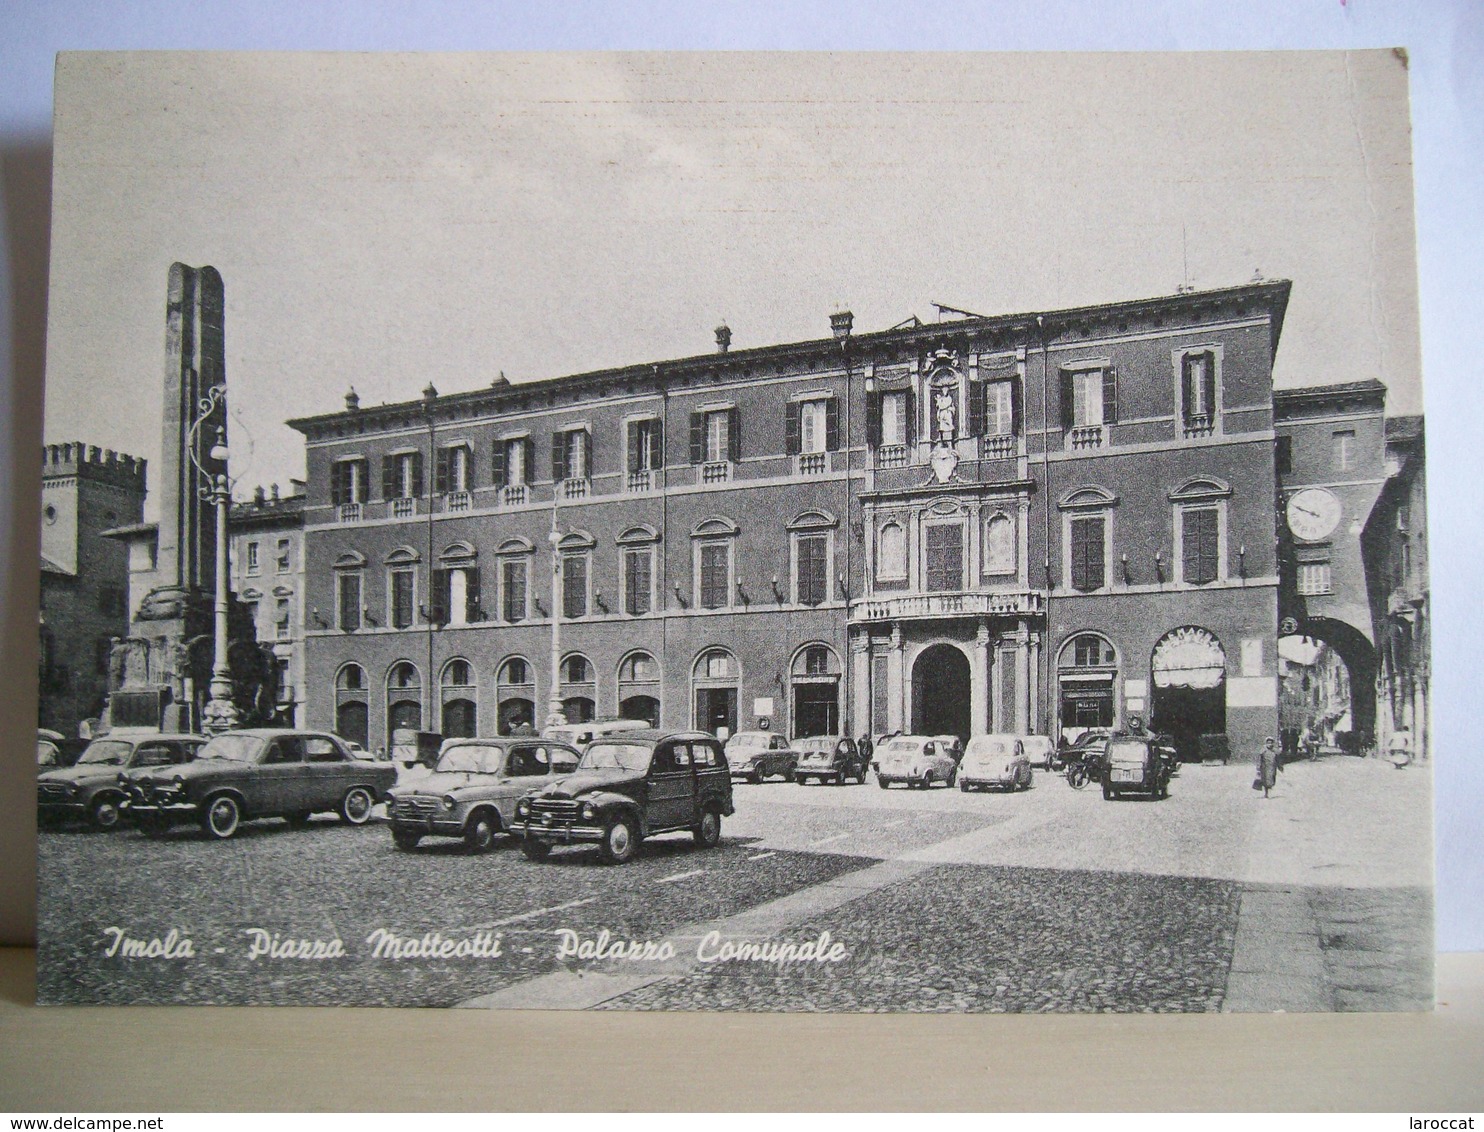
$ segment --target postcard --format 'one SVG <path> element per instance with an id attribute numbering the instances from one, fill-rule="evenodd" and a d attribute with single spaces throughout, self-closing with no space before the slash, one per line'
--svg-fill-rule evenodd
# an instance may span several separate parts
<path id="1" fill-rule="evenodd" d="M 72 53 L 59 58 L 41 552 L 38 997 L 48 1003 L 234 1003 L 713 1011 L 1198 1012 L 1431 1010 L 1433 999 L 1428 557 L 1406 56 L 1377 51 L 1206 55 L 776 54 L 397 55 Z"/>

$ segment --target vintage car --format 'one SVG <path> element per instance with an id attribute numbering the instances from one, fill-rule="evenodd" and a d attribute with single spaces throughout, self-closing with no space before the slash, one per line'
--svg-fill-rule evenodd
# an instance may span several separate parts
<path id="1" fill-rule="evenodd" d="M 523 737 L 463 738 L 445 740 L 431 774 L 390 789 L 387 805 L 394 843 L 399 849 L 412 850 L 424 836 L 462 838 L 472 853 L 491 849 L 497 836 L 508 832 L 519 799 L 555 776 L 574 772 L 581 757 L 577 749 L 550 739 Z"/>
<path id="2" fill-rule="evenodd" d="M 1051 770 L 1062 770 L 1072 763 L 1083 764 L 1087 769 L 1096 771 L 1095 778 L 1101 778 L 1101 762 L 1108 740 L 1112 733 L 1111 728 L 1087 728 L 1067 747 L 1058 749 L 1054 754 L 1051 765 Z"/>
<path id="3" fill-rule="evenodd" d="M 292 825 L 302 825 L 316 812 L 335 811 L 346 824 L 363 825 L 396 780 L 396 767 L 390 762 L 355 757 L 343 740 L 328 733 L 267 728 L 230 731 L 216 736 L 199 749 L 195 761 L 173 768 L 149 768 L 123 772 L 118 778 L 129 794 L 129 812 L 146 832 L 160 832 L 178 821 L 197 820 L 208 838 L 230 839 L 244 820 L 281 815 Z"/>
<path id="4" fill-rule="evenodd" d="M 1168 797 L 1168 784 L 1177 764 L 1175 750 L 1155 736 L 1117 733 L 1107 741 L 1102 787 L 1104 798 L 1109 800 L 1126 792 L 1144 793 L 1156 799 Z"/>
<path id="5" fill-rule="evenodd" d="M 1031 766 L 1040 769 L 1052 770 L 1056 751 L 1055 744 L 1049 735 L 1023 735 L 1019 737 Z"/>
<path id="6" fill-rule="evenodd" d="M 958 783 L 963 792 L 996 786 L 1006 790 L 1030 789 L 1031 783 L 1031 766 L 1022 738 L 1011 734 L 987 734 L 971 738 L 958 769 Z"/>
<path id="7" fill-rule="evenodd" d="M 53 730 L 37 728 L 37 766 L 40 771 L 69 765 L 65 750 L 65 737 L 60 733 Z"/>
<path id="8" fill-rule="evenodd" d="M 739 731 L 726 741 L 725 750 L 731 774 L 756 784 L 767 777 L 780 777 L 785 781 L 792 782 L 799 756 L 784 736 L 767 731 Z"/>
<path id="9" fill-rule="evenodd" d="M 795 739 L 792 745 L 799 755 L 794 774 L 795 781 L 803 784 L 814 778 L 821 783 L 831 781 L 843 785 L 848 778 L 854 778 L 858 784 L 865 783 L 868 767 L 867 761 L 859 752 L 856 741 L 847 736 L 824 735 Z"/>
<path id="10" fill-rule="evenodd" d="M 542 736 L 567 744 L 581 751 L 597 738 L 622 732 L 648 729 L 650 725 L 643 720 L 608 719 L 577 723 L 556 724 L 543 729 Z"/>
<path id="11" fill-rule="evenodd" d="M 916 735 L 904 735 L 891 738 L 876 749 L 877 782 L 885 790 L 895 781 L 911 787 L 929 788 L 939 781 L 953 787 L 957 777 L 958 763 L 955 757 L 958 740 L 952 736 L 932 737 Z"/>
<path id="12" fill-rule="evenodd" d="M 48 770 L 37 776 L 38 821 L 48 825 L 67 818 L 83 818 L 98 829 L 111 829 L 119 824 L 128 797 L 118 781 L 122 772 L 138 768 L 171 767 L 189 762 L 206 741 L 205 736 L 120 729 L 92 741 L 74 765 Z"/>
<path id="13" fill-rule="evenodd" d="M 722 818 L 734 813 L 730 773 L 720 740 L 708 733 L 643 730 L 615 734 L 593 742 L 585 751 L 575 773 L 555 781 L 518 801 L 511 831 L 521 837 L 524 854 L 533 861 L 545 860 L 555 844 L 597 843 L 603 861 L 614 864 L 631 860 L 643 838 L 674 831 L 690 831 L 698 845 L 711 848 L 719 842 Z"/>

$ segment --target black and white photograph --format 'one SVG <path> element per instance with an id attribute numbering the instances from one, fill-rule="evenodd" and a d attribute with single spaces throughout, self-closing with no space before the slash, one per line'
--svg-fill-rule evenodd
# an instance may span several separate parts
<path id="1" fill-rule="evenodd" d="M 1432 766 L 1426 467 L 1406 54 L 1383 51 L 1243 54 L 65 54 L 58 58 L 41 524 L 37 997 L 45 1003 L 419 1006 L 631 1011 L 1255 1013 L 1432 1011 L 1434 1003 Z"/>

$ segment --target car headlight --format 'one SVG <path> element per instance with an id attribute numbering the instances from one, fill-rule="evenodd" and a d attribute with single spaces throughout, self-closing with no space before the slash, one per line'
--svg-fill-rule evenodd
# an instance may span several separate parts
<path id="1" fill-rule="evenodd" d="M 176 791 L 183 791 L 185 784 L 183 777 L 177 774 L 171 781 L 171 788 Z"/>
<path id="2" fill-rule="evenodd" d="M 456 799 L 450 794 L 443 796 L 441 800 L 444 809 L 451 811 L 456 807 Z"/>
<path id="3" fill-rule="evenodd" d="M 529 814 L 530 807 L 529 802 L 525 799 L 521 799 L 517 804 L 516 811 L 518 815 L 523 817 Z"/>
<path id="4" fill-rule="evenodd" d="M 117 786 L 122 789 L 128 786 L 128 779 L 124 773 L 120 772 L 117 776 L 116 781 Z"/>
<path id="5" fill-rule="evenodd" d="M 585 803 L 581 808 L 581 816 L 584 821 L 590 821 L 594 819 L 596 815 L 596 809 L 591 803 Z"/>
<path id="6" fill-rule="evenodd" d="M 69 796 L 76 796 L 79 792 L 79 786 L 74 782 L 72 783 L 68 783 L 67 789 Z"/>

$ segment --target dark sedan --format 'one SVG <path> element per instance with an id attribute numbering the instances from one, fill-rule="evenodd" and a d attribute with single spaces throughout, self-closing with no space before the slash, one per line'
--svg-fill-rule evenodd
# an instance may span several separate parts
<path id="1" fill-rule="evenodd" d="M 189 762 L 207 740 L 203 735 L 120 731 L 92 740 L 76 764 L 45 770 L 37 778 L 38 820 L 44 825 L 70 818 L 85 819 L 97 829 L 111 829 L 118 825 L 127 797 L 119 781 L 121 773 L 130 769 L 172 767 Z"/>
<path id="2" fill-rule="evenodd" d="M 194 762 L 182 766 L 125 772 L 120 777 L 129 794 L 129 811 L 146 831 L 159 831 L 179 821 L 197 821 L 209 838 L 230 839 L 244 820 L 277 816 L 286 818 L 292 825 L 303 825 L 313 813 L 334 811 L 348 824 L 363 825 L 396 780 L 394 764 L 358 757 L 340 738 L 326 733 L 275 729 L 251 729 L 219 734 L 200 749 Z"/>

